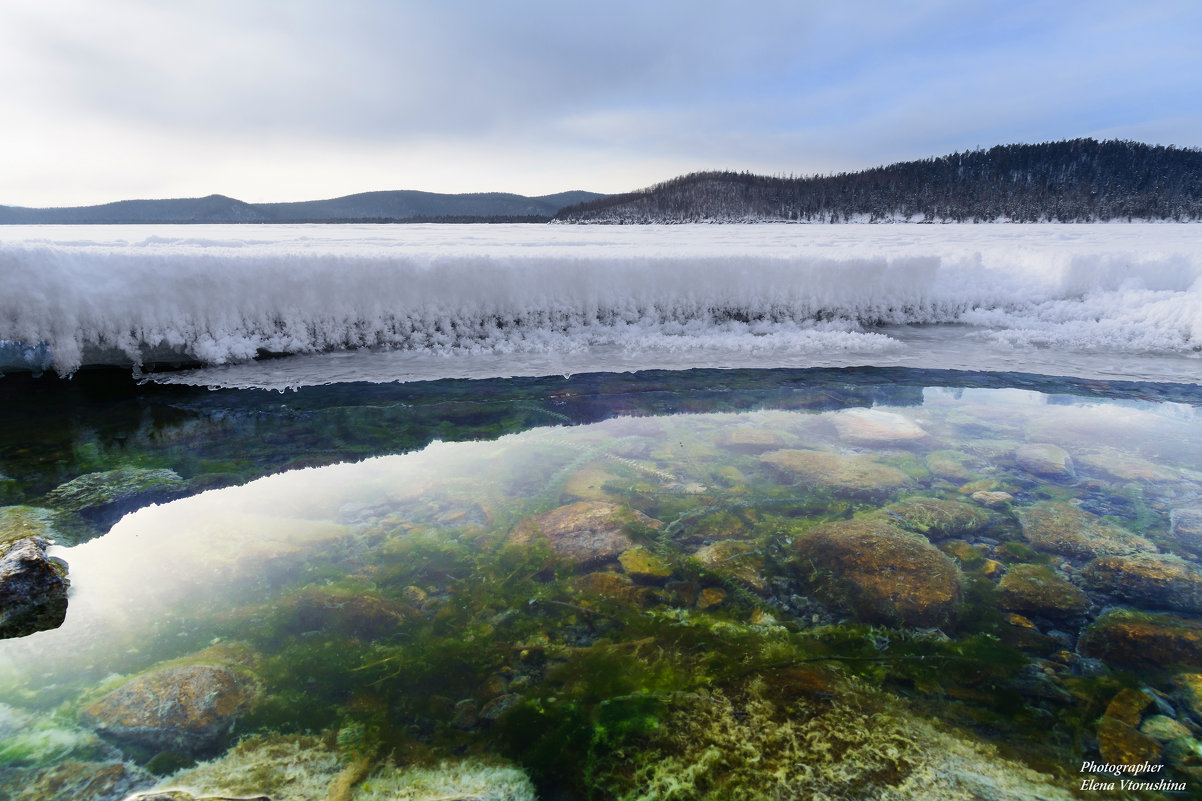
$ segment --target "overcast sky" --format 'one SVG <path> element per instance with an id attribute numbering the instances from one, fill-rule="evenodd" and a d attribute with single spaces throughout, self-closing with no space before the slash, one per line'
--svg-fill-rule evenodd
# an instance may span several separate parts
<path id="1" fill-rule="evenodd" d="M 1001 143 L 1036 142 L 1087 136 L 1202 147 L 1202 2 L 1013 2 L 914 0 L 910 2 L 589 0 L 0 0 L 0 205 L 76 205 L 136 197 L 180 197 L 222 193 L 250 201 L 317 199 L 376 189 L 419 189 L 442 192 L 507 191 L 534 195 L 574 189 L 619 193 L 704 168 L 802 175 L 855 169 Z"/>

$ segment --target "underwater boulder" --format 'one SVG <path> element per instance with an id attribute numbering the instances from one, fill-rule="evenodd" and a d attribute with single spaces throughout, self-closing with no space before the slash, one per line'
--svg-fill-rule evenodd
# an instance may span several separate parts
<path id="1" fill-rule="evenodd" d="M 1168 544 L 1176 551 L 1195 558 L 1202 558 L 1202 507 L 1185 507 L 1175 509 L 1171 512 L 1170 517 L 1171 524 L 1168 536 Z"/>
<path id="2" fill-rule="evenodd" d="M 80 476 L 57 487 L 47 494 L 46 501 L 54 507 L 77 513 L 105 530 L 126 514 L 144 506 L 169 500 L 185 493 L 187 488 L 182 478 L 174 470 L 124 467 L 113 470 L 88 474 Z"/>
<path id="3" fill-rule="evenodd" d="M 1007 611 L 1038 615 L 1050 618 L 1063 618 L 1074 617 L 1085 612 L 1090 604 L 1088 596 L 1078 588 L 1056 574 L 1053 569 L 1045 565 L 1021 564 L 1010 567 L 997 586 L 999 607 Z"/>
<path id="4" fill-rule="evenodd" d="M 1040 549 L 1076 558 L 1085 559 L 1156 551 L 1155 546 L 1148 540 L 1104 519 L 1085 511 L 1070 503 L 1048 501 L 1015 509 L 1026 539 Z"/>
<path id="5" fill-rule="evenodd" d="M 1144 553 L 1125 556 L 1101 557 L 1090 562 L 1083 570 L 1084 579 L 1091 587 L 1139 606 L 1188 612 L 1202 612 L 1202 571 L 1195 565 L 1173 555 Z"/>
<path id="6" fill-rule="evenodd" d="M 673 569 L 671 563 L 649 549 L 641 546 L 636 547 L 622 552 L 619 556 L 619 561 L 625 573 L 636 582 L 647 584 L 663 584 L 671 576 Z"/>
<path id="7" fill-rule="evenodd" d="M 914 485 L 914 481 L 902 471 L 879 462 L 869 455 L 846 455 L 823 451 L 795 449 L 785 449 L 762 455 L 759 461 L 774 468 L 789 478 L 840 494 L 856 497 L 879 498 Z"/>
<path id="8" fill-rule="evenodd" d="M 524 545 L 540 539 L 546 540 L 556 555 L 581 567 L 590 567 L 616 560 L 621 553 L 636 546 L 629 533 L 637 529 L 657 531 L 663 527 L 663 523 L 628 507 L 600 501 L 582 501 L 557 508 L 549 512 L 524 520 L 515 527 L 509 538 L 511 544 Z"/>
<path id="9" fill-rule="evenodd" d="M 942 625 L 954 620 L 960 602 L 962 574 L 952 560 L 920 535 L 900 529 L 880 517 L 871 516 L 824 524 L 809 531 L 797 542 L 795 567 L 802 578 L 817 593 L 832 603 L 849 609 L 865 621 L 923 627 Z"/>
<path id="10" fill-rule="evenodd" d="M 0 638 L 22 637 L 36 632 L 56 628 L 62 624 L 67 611 L 69 582 L 66 562 L 46 555 L 47 539 L 35 536 L 6 541 L 0 539 Z"/>
<path id="11" fill-rule="evenodd" d="M 1078 643 L 1078 650 L 1083 655 L 1127 667 L 1143 667 L 1157 669 L 1180 667 L 1202 668 L 1202 620 L 1160 613 L 1137 613 L 1130 610 L 1116 610 L 1101 617 L 1083 632 Z"/>
<path id="12" fill-rule="evenodd" d="M 1153 485 L 1180 482 L 1183 478 L 1177 470 L 1155 463 L 1129 452 L 1113 448 L 1103 448 L 1078 454 L 1076 464 L 1084 472 L 1101 475 L 1115 480 Z"/>
<path id="13" fill-rule="evenodd" d="M 837 412 L 832 415 L 831 420 L 840 438 L 853 444 L 878 446 L 883 445 L 905 445 L 927 437 L 927 432 L 914 422 L 902 415 L 877 409 L 864 409 L 856 408 Z"/>
<path id="14" fill-rule="evenodd" d="M 693 555 L 700 563 L 713 572 L 736 580 L 758 591 L 763 590 L 766 585 L 766 580 L 764 575 L 765 563 L 764 557 L 754 543 L 740 540 L 724 539 L 713 543 L 697 550 Z"/>
<path id="15" fill-rule="evenodd" d="M 1155 764 L 1159 761 L 1161 747 L 1158 741 L 1139 730 L 1143 711 L 1153 704 L 1153 698 L 1142 690 L 1125 689 L 1120 691 L 1108 705 L 1098 724 L 1097 733 L 1099 751 L 1107 764 L 1118 765 L 1135 765 L 1147 762 Z"/>
<path id="16" fill-rule="evenodd" d="M 84 708 L 79 715 L 84 724 L 93 726 L 100 735 L 112 740 L 158 751 L 173 750 L 188 753 L 203 752 L 217 745 L 229 731 L 239 715 L 251 706 L 258 694 L 258 687 L 243 674 L 225 665 L 190 664 L 161 668 L 135 677 Z"/>
<path id="17" fill-rule="evenodd" d="M 901 527 L 923 535 L 933 541 L 966 536 L 978 531 L 991 521 L 991 515 L 972 505 L 962 502 L 942 500 L 937 498 L 912 496 L 883 508 L 884 515 L 891 518 Z"/>
<path id="18" fill-rule="evenodd" d="M 935 476 L 956 484 L 962 484 L 973 480 L 978 477 L 985 464 L 977 458 L 961 451 L 951 450 L 939 450 L 927 454 L 925 458 L 927 469 Z"/>
<path id="19" fill-rule="evenodd" d="M 1021 446 L 1015 452 L 1015 460 L 1021 468 L 1034 475 L 1057 480 L 1067 480 L 1075 477 L 1075 470 L 1072 458 L 1063 448 L 1050 443 L 1035 443 Z"/>
<path id="20" fill-rule="evenodd" d="M 785 436 L 778 431 L 762 428 L 739 427 L 732 429 L 727 429 L 717 436 L 715 443 L 718 447 L 738 453 L 751 454 L 760 454 L 765 452 L 779 449 L 788 444 Z"/>

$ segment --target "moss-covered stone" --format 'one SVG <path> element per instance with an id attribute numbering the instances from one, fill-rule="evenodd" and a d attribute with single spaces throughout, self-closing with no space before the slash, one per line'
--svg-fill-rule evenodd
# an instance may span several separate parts
<path id="1" fill-rule="evenodd" d="M 933 475 L 958 485 L 974 480 L 985 466 L 983 461 L 962 451 L 952 450 L 937 450 L 926 455 L 926 464 L 928 469 Z"/>
<path id="2" fill-rule="evenodd" d="M 1012 566 L 1001 579 L 998 585 L 998 603 L 1001 608 L 1010 611 L 1053 618 L 1073 617 L 1082 614 L 1090 605 L 1089 597 L 1078 588 L 1056 574 L 1052 568 L 1045 565 L 1021 564 Z"/>
<path id="3" fill-rule="evenodd" d="M 637 582 L 652 584 L 662 584 L 671 576 L 673 569 L 671 563 L 645 547 L 639 546 L 622 552 L 619 557 L 619 561 L 625 573 Z"/>
<path id="4" fill-rule="evenodd" d="M 1147 484 L 1160 484 L 1180 481 L 1182 477 L 1176 470 L 1150 461 L 1130 452 L 1111 448 L 1102 448 L 1077 454 L 1076 463 L 1083 472 L 1100 474 L 1119 481 Z"/>
<path id="5" fill-rule="evenodd" d="M 1108 716 L 1103 716 L 1099 722 L 1097 731 L 1098 747 L 1104 761 L 1112 765 L 1137 765 L 1146 762 L 1156 764 L 1159 760 L 1161 747 L 1159 742 L 1138 730 L 1135 726 Z"/>
<path id="6" fill-rule="evenodd" d="M 636 545 L 630 536 L 631 530 L 637 528 L 653 531 L 662 529 L 663 523 L 629 508 L 610 503 L 595 501 L 582 501 L 557 508 L 549 512 L 523 521 L 517 525 L 508 538 L 512 544 L 523 545 L 540 539 L 546 540 L 556 555 L 581 567 L 594 566 L 615 560 L 623 552 Z"/>
<path id="7" fill-rule="evenodd" d="M 1202 668 L 1202 620 L 1164 614 L 1136 613 L 1125 610 L 1117 610 L 1101 617 L 1082 634 L 1078 649 L 1084 655 L 1122 666 L 1167 669 L 1178 667 Z"/>
<path id="8" fill-rule="evenodd" d="M 997 508 L 1004 507 L 1013 501 L 1014 497 L 1010 493 L 1001 491 L 982 491 L 973 492 L 970 497 L 975 501 L 985 506 L 992 508 Z"/>
<path id="9" fill-rule="evenodd" d="M 760 456 L 760 461 L 771 466 L 786 475 L 810 485 L 853 497 L 880 498 L 902 489 L 913 486 L 913 480 L 900 470 L 880 463 L 868 455 L 845 455 L 823 451 L 790 449 L 777 451 Z"/>
<path id="10" fill-rule="evenodd" d="M 766 583 L 763 573 L 765 566 L 764 558 L 753 543 L 737 540 L 721 540 L 697 550 L 694 555 L 704 566 L 716 573 L 731 577 L 757 590 L 763 589 Z"/>
<path id="11" fill-rule="evenodd" d="M 1097 516 L 1085 511 L 1070 503 L 1049 501 L 1015 509 L 1026 539 L 1040 549 L 1072 557 L 1084 559 L 1155 551 L 1155 546 L 1148 540 Z"/>
<path id="12" fill-rule="evenodd" d="M 43 770 L 26 772 L 20 779 L 20 785 L 5 795 L 5 788 L 0 789 L 0 796 L 13 801 L 45 801 L 49 799 L 61 799 L 65 801 L 118 801 L 125 798 L 135 790 L 151 786 L 155 780 L 152 776 L 132 765 L 119 762 L 89 762 L 66 761 Z"/>
<path id="13" fill-rule="evenodd" d="M 606 572 L 592 572 L 579 577 L 573 580 L 572 587 L 580 594 L 628 605 L 637 606 L 645 605 L 651 599 L 651 590 L 636 585 L 628 575 Z"/>
<path id="14" fill-rule="evenodd" d="M 260 697 L 260 685 L 244 662 L 247 657 L 242 650 L 218 647 L 167 664 L 131 678 L 81 710 L 80 720 L 106 738 L 155 751 L 172 750 L 188 753 L 203 752 L 220 743 L 238 717 L 249 709 Z"/>
<path id="15" fill-rule="evenodd" d="M 905 529 L 921 534 L 933 541 L 970 535 L 985 526 L 990 520 L 989 514 L 969 504 L 928 497 L 912 496 L 884 508 L 883 513 L 894 520 Z"/>
<path id="16" fill-rule="evenodd" d="M 46 496 L 46 502 L 55 507 L 77 513 L 105 529 L 126 513 L 144 506 L 177 497 L 186 491 L 187 485 L 175 470 L 125 467 L 118 469 L 84 475 L 58 486 Z"/>
<path id="17" fill-rule="evenodd" d="M 955 620 L 961 596 L 961 573 L 952 560 L 919 535 L 901 529 L 878 517 L 864 517 L 817 526 L 796 542 L 796 566 L 801 579 L 830 601 L 846 607 L 866 621 L 922 626 L 939 626 Z"/>
<path id="18" fill-rule="evenodd" d="M 1178 674 L 1174 679 L 1174 683 L 1178 689 L 1182 701 L 1189 710 L 1197 719 L 1202 720 L 1202 673 L 1190 672 Z"/>
<path id="19" fill-rule="evenodd" d="M 1202 558 L 1202 507 L 1182 507 L 1172 510 L 1170 517 L 1171 524 L 1168 539 L 1168 545 L 1175 551 L 1194 558 Z"/>
<path id="20" fill-rule="evenodd" d="M 698 594 L 696 604 L 698 609 L 704 610 L 719 606 L 725 601 L 727 594 L 722 588 L 716 587 L 709 587 L 701 590 Z"/>
<path id="21" fill-rule="evenodd" d="M 1138 606 L 1187 612 L 1202 612 L 1202 569 L 1173 555 L 1144 553 L 1127 556 L 1101 557 L 1090 562 L 1083 570 L 1084 579 L 1090 587 L 1130 602 Z"/>

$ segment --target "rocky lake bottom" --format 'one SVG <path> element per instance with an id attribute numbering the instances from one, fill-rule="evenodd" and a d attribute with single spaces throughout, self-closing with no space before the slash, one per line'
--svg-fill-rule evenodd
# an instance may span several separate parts
<path id="1" fill-rule="evenodd" d="M 895 369 L 664 372 L 555 378 L 314 387 L 286 393 L 136 384 L 125 374 L 80 372 L 72 381 L 11 375 L 0 380 L 0 539 L 6 544 L 42 540 L 71 589 L 67 602 L 6 625 L 0 645 L 0 796 L 14 801 L 243 798 L 352 800 L 517 799 L 1044 799 L 1202 797 L 1202 387 Z"/>

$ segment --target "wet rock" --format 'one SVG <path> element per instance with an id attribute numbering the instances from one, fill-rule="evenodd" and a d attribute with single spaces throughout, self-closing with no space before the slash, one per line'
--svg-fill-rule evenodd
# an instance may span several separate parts
<path id="1" fill-rule="evenodd" d="M 466 731 L 476 728 L 479 722 L 479 710 L 474 700 L 470 699 L 465 699 L 456 703 L 451 721 L 451 725 L 458 729 Z"/>
<path id="2" fill-rule="evenodd" d="M 939 450 L 927 454 L 926 463 L 928 470 L 935 476 L 957 484 L 965 483 L 973 480 L 985 466 L 982 461 L 964 452 L 952 450 Z"/>
<path id="3" fill-rule="evenodd" d="M 891 444 L 895 445 L 913 442 L 927 436 L 927 432 L 907 418 L 901 415 L 876 409 L 849 409 L 833 414 L 832 421 L 840 438 L 855 444 L 874 445 Z"/>
<path id="4" fill-rule="evenodd" d="M 646 548 L 639 546 L 623 552 L 619 557 L 619 561 L 626 574 L 636 581 L 649 584 L 663 584 L 672 573 L 672 565 L 666 560 Z"/>
<path id="5" fill-rule="evenodd" d="M 68 601 L 67 595 L 69 586 L 66 562 L 46 555 L 47 539 L 34 536 L 0 543 L 0 638 L 19 637 L 60 626 L 65 618 Z"/>
<path id="6" fill-rule="evenodd" d="M 1103 759 L 1107 764 L 1118 765 L 1137 765 L 1146 762 L 1155 764 L 1159 762 L 1161 750 L 1160 743 L 1142 733 L 1134 726 L 1104 715 L 1099 722 L 1097 731 L 1098 747 Z"/>
<path id="7" fill-rule="evenodd" d="M 1176 666 L 1202 668 L 1202 621 L 1165 614 L 1139 613 L 1120 610 L 1102 616 L 1082 634 L 1077 648 L 1082 655 L 1129 667 L 1171 668 Z"/>
<path id="8" fill-rule="evenodd" d="M 135 677 L 82 710 L 81 720 L 109 739 L 155 750 L 176 750 L 186 753 L 202 752 L 218 744 L 239 716 L 256 698 L 258 687 L 244 675 L 224 666 L 193 664 L 163 668 Z"/>
<path id="9" fill-rule="evenodd" d="M 479 716 L 481 720 L 496 721 L 507 712 L 520 704 L 522 700 L 522 695 L 515 693 L 508 693 L 496 697 L 487 702 L 480 711 Z"/>
<path id="10" fill-rule="evenodd" d="M 1155 463 L 1131 453 L 1112 448 L 1105 448 L 1078 454 L 1076 464 L 1082 471 L 1103 475 L 1116 480 L 1146 484 L 1161 484 L 1181 481 L 1181 476 L 1176 470 Z"/>
<path id="11" fill-rule="evenodd" d="M 1083 577 L 1090 587 L 1140 606 L 1189 612 L 1202 612 L 1202 569 L 1173 555 L 1148 553 L 1125 556 L 1102 557 L 1092 561 L 1083 569 Z"/>
<path id="12" fill-rule="evenodd" d="M 1056 574 L 1053 569 L 1045 565 L 1019 564 L 1011 567 L 998 584 L 998 605 L 1004 610 L 1053 618 L 1074 617 L 1083 613 L 1090 605 L 1089 599 L 1084 592 Z"/>
<path id="13" fill-rule="evenodd" d="M 1140 732 L 1158 742 L 1165 743 L 1177 739 L 1191 736 L 1190 730 L 1186 727 L 1172 718 L 1165 715 L 1152 715 L 1143 720 L 1140 726 Z"/>
<path id="14" fill-rule="evenodd" d="M 955 618 L 961 595 L 961 573 L 952 560 L 919 535 L 905 531 L 877 517 L 864 517 L 821 525 L 807 533 L 796 544 L 796 568 L 802 580 L 833 603 L 850 609 L 866 621 L 919 626 L 939 626 Z"/>
<path id="15" fill-rule="evenodd" d="M 186 484 L 175 471 L 168 469 L 151 469 L 124 467 L 115 470 L 86 474 L 63 484 L 51 491 L 46 497 L 47 502 L 58 508 L 74 512 L 106 529 L 126 514 L 144 506 L 169 500 L 186 492 Z"/>
<path id="16" fill-rule="evenodd" d="M 903 528 L 923 535 L 933 541 L 970 535 L 985 526 L 991 520 L 988 514 L 969 504 L 926 497 L 911 497 L 885 507 L 883 512 Z"/>
<path id="17" fill-rule="evenodd" d="M 721 540 L 698 550 L 692 555 L 712 571 L 737 580 L 757 590 L 763 589 L 766 584 L 763 574 L 766 562 L 753 543 L 736 540 Z"/>
<path id="18" fill-rule="evenodd" d="M 1020 467 L 1030 473 L 1042 477 L 1060 480 L 1070 479 L 1075 476 L 1073 461 L 1068 452 L 1052 443 L 1025 444 L 1016 450 L 1015 459 Z"/>
<path id="19" fill-rule="evenodd" d="M 528 544 L 539 539 L 546 540 L 556 555 L 582 567 L 594 566 L 615 560 L 621 553 L 635 546 L 628 532 L 634 528 L 656 531 L 663 527 L 663 523 L 637 511 L 611 503 L 596 501 L 583 501 L 557 508 L 547 513 L 521 521 L 508 538 L 512 544 Z"/>
<path id="20" fill-rule="evenodd" d="M 15 506 L 0 507 L 0 542 L 12 541 L 29 537 L 41 537 L 54 544 L 63 545 L 72 545 L 82 543 L 104 533 L 83 519 L 72 513 L 40 507 L 19 505 Z"/>
<path id="21" fill-rule="evenodd" d="M 723 589 L 715 587 L 709 587 L 701 590 L 698 595 L 696 603 L 698 609 L 704 610 L 716 607 L 722 604 L 726 598 L 726 593 Z"/>
<path id="22" fill-rule="evenodd" d="M 1044 550 L 1084 559 L 1155 551 L 1155 546 L 1148 540 L 1069 503 L 1051 501 L 1015 509 L 1027 541 Z"/>
<path id="23" fill-rule="evenodd" d="M 330 798 L 329 790 L 340 777 L 344 765 L 331 735 L 323 738 L 301 735 L 268 735 L 246 738 L 214 760 L 185 769 L 161 781 L 157 788 L 137 800 L 162 799 L 166 801 L 208 801 L 212 799 L 264 799 L 268 801 L 319 801 Z"/>
<path id="24" fill-rule="evenodd" d="M 1171 525 L 1168 540 L 1173 549 L 1186 555 L 1196 558 L 1202 558 L 1202 507 L 1187 507 L 1172 510 L 1170 517 Z"/>
<path id="25" fill-rule="evenodd" d="M 913 480 L 900 470 L 880 463 L 868 455 L 844 455 L 823 451 L 790 449 L 777 451 L 760 456 L 760 461 L 775 468 L 791 478 L 799 479 L 807 484 L 855 497 L 877 498 L 886 496 L 901 489 L 913 486 Z"/>
<path id="26" fill-rule="evenodd" d="M 651 592 L 648 588 L 636 586 L 628 575 L 604 572 L 595 572 L 578 577 L 573 582 L 574 588 L 580 593 L 628 605 L 641 606 L 650 600 Z"/>
<path id="27" fill-rule="evenodd" d="M 1197 720 L 1202 721 L 1202 673 L 1182 673 L 1174 677 L 1174 682 L 1179 689 L 1181 700 Z"/>
<path id="28" fill-rule="evenodd" d="M 770 429 L 752 428 L 738 428 L 725 430 L 716 438 L 715 443 L 719 447 L 739 453 L 758 454 L 782 448 L 787 444 L 786 438 L 779 432 Z"/>
<path id="29" fill-rule="evenodd" d="M 1002 491 L 977 491 L 972 493 L 970 497 L 975 501 L 985 506 L 993 508 L 1003 507 L 1007 504 L 1011 503 L 1014 499 L 1010 493 Z"/>
<path id="30" fill-rule="evenodd" d="M 1165 746 L 1162 755 L 1165 762 L 1197 781 L 1202 780 L 1202 743 L 1192 737 L 1181 737 L 1168 742 Z"/>

